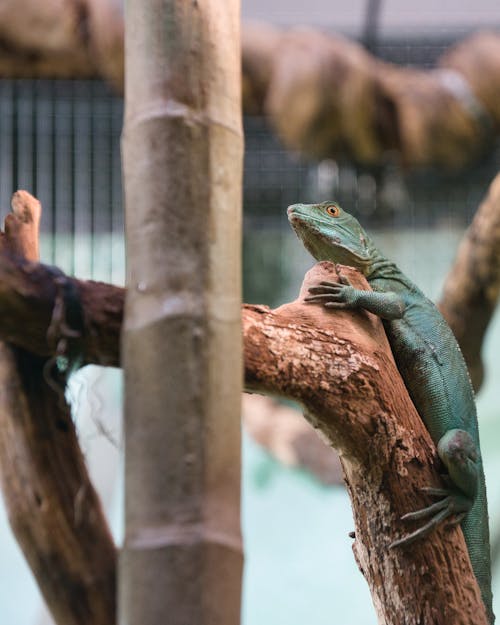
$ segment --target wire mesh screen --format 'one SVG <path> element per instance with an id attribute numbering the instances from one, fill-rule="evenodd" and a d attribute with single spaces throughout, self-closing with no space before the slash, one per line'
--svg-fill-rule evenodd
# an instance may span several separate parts
<path id="1" fill-rule="evenodd" d="M 312 201 L 335 198 L 362 217 L 367 226 L 397 226 L 408 225 L 423 227 L 446 218 L 463 225 L 468 223 L 491 180 L 500 168 L 500 154 L 498 149 L 491 151 L 478 162 L 459 172 L 448 173 L 434 169 L 407 170 L 395 164 L 389 156 L 386 163 L 370 169 L 359 168 L 348 162 L 326 160 L 319 163 L 304 160 L 300 156 L 286 152 L 262 119 L 247 117 L 245 121 L 246 156 L 244 188 L 246 227 L 262 226 L 262 219 L 283 218 L 283 209 L 288 203 L 301 200 Z M 379 59 L 402 66 L 429 69 L 435 67 L 437 59 L 464 34 L 457 31 L 453 35 L 444 31 L 440 35 L 412 37 L 387 37 L 371 44 L 371 50 Z"/>
<path id="2" fill-rule="evenodd" d="M 121 283 L 124 275 L 123 222 L 119 141 L 123 116 L 123 101 L 103 83 L 96 81 L 32 80 L 0 80 L 0 205 L 6 212 L 13 190 L 23 187 L 39 197 L 44 209 L 42 224 L 42 259 L 81 277 L 100 279 Z M 285 206 L 296 201 L 313 201 L 334 198 L 362 217 L 365 225 L 426 226 L 444 219 L 463 225 L 468 222 L 500 164 L 498 150 L 460 175 L 442 174 L 436 171 L 406 172 L 391 165 L 371 171 L 357 169 L 352 164 L 332 161 L 312 162 L 286 151 L 262 117 L 245 117 L 246 146 L 244 184 L 245 230 L 247 234 L 245 281 L 250 300 L 259 295 L 251 286 L 256 270 L 250 259 L 266 253 L 255 248 L 252 232 L 278 231 L 285 226 Z M 451 41 L 421 40 L 419 44 L 387 39 L 376 46 L 375 51 L 382 59 L 403 64 L 430 67 Z M 278 234 L 270 247 L 281 246 Z M 278 255 L 270 263 L 282 263 Z M 281 269 L 277 267 L 276 280 L 280 279 Z"/>
<path id="3" fill-rule="evenodd" d="M 123 105 L 122 99 L 112 94 L 103 83 L 96 81 L 0 80 L 0 204 L 5 212 L 9 204 L 12 192 L 21 187 L 40 198 L 44 210 L 42 220 L 42 255 L 44 260 L 61 266 L 64 270 L 80 276 L 119 281 L 123 279 L 122 239 L 123 221 L 119 140 L 122 125 Z"/>

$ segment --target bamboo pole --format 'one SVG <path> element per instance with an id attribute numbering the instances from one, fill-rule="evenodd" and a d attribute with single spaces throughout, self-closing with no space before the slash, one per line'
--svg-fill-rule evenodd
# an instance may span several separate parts
<path id="1" fill-rule="evenodd" d="M 240 410 L 242 379 L 240 312 L 240 227 L 242 152 L 238 2 L 167 0 L 132 0 L 126 4 L 126 42 L 125 127 L 122 141 L 126 200 L 127 288 L 122 344 L 125 375 L 125 539 L 119 569 L 119 621 L 128 625 L 156 625 L 164 621 L 182 625 L 233 625 L 239 622 L 242 557 L 239 514 Z"/>

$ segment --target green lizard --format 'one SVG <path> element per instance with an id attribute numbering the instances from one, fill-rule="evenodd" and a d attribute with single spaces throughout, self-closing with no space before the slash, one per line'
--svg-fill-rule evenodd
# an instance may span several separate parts
<path id="1" fill-rule="evenodd" d="M 308 302 L 320 303 L 329 308 L 363 308 L 382 318 L 397 365 L 410 395 L 436 446 L 440 457 L 449 473 L 447 488 L 425 488 L 425 492 L 440 499 L 428 507 L 404 515 L 403 519 L 414 520 L 426 519 L 425 524 L 414 532 L 392 543 L 391 547 L 407 545 L 425 535 L 448 517 L 460 521 L 474 572 L 480 587 L 489 618 L 493 624 L 488 518 L 485 483 L 479 444 L 478 426 L 473 391 L 465 361 L 453 333 L 435 306 L 401 271 L 377 249 L 356 219 L 332 202 L 318 204 L 295 204 L 288 208 L 289 221 L 309 252 L 319 261 L 326 260 L 355 267 L 364 274 L 373 291 L 355 289 L 343 275 L 338 282 L 323 282 L 309 289 Z"/>

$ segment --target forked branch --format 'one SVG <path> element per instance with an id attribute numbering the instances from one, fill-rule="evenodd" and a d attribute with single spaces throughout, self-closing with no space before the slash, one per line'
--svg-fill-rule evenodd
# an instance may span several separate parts
<path id="1" fill-rule="evenodd" d="M 347 311 L 326 312 L 322 307 L 305 304 L 302 298 L 311 282 L 335 278 L 336 267 L 329 263 L 318 263 L 306 277 L 298 300 L 274 310 L 261 306 L 245 305 L 242 312 L 245 356 L 245 383 L 247 390 L 289 397 L 301 403 L 310 422 L 339 450 L 352 503 L 356 529 L 353 549 L 358 563 L 369 584 L 380 622 L 399 625 L 412 617 L 422 623 L 468 625 L 486 625 L 486 617 L 460 528 L 443 526 L 410 548 L 389 549 L 391 542 L 412 530 L 400 521 L 400 516 L 427 503 L 419 488 L 439 484 L 439 464 L 434 447 L 409 398 L 396 367 L 380 321 L 368 313 Z M 3 336 L 47 358 L 53 350 L 46 337 L 55 297 L 54 276 L 46 266 L 16 260 L 4 252 L 0 269 L 0 300 L 3 311 L 8 311 L 24 323 L 22 334 L 13 321 L 1 325 Z M 85 362 L 119 366 L 118 341 L 124 290 L 107 285 L 76 281 L 84 311 L 85 331 L 80 344 Z M 53 496 L 61 487 L 55 478 L 62 479 L 66 472 L 57 464 L 53 481 L 47 482 L 45 494 L 29 490 L 31 499 L 50 519 L 71 502 L 76 505 L 82 491 L 75 485 L 85 483 L 73 444 L 70 466 L 79 468 L 62 501 Z M 51 443 L 56 448 L 48 456 L 39 454 L 41 435 L 30 439 L 30 454 L 41 459 L 36 470 L 40 471 L 61 453 L 72 425 L 68 418 L 61 423 L 44 417 L 55 429 Z M 26 434 L 11 427 L 11 438 L 0 450 L 3 463 L 11 462 L 8 446 L 14 447 Z M 368 288 L 364 278 L 350 268 L 342 270 L 358 288 Z M 90 557 L 75 574 L 75 579 L 84 580 L 97 561 Z M 28 400 L 22 400 L 27 407 L 26 420 L 34 432 L 37 421 Z M 17 387 L 6 383 L 9 392 L 29 394 L 22 377 Z M 106 530 L 99 512 L 92 517 L 102 537 Z M 65 554 L 63 546 L 69 544 L 68 534 L 60 533 L 63 544 L 52 548 Z M 74 514 L 64 517 L 70 520 L 67 531 L 79 527 Z M 22 483 L 37 485 L 36 475 L 27 474 Z M 29 510 L 23 508 L 16 521 L 21 526 Z M 114 563 L 111 545 L 104 564 Z M 43 553 L 44 545 L 35 541 L 33 551 Z M 7 467 L 3 467 L 5 487 L 9 488 Z M 83 545 L 92 533 L 79 533 Z M 54 501 L 48 509 L 42 505 L 44 501 Z M 110 581 L 115 569 L 107 568 Z M 44 397 L 39 384 L 37 398 Z M 110 338 L 100 341 L 110 329 Z M 101 587 L 110 588 L 111 581 Z"/>
<path id="2" fill-rule="evenodd" d="M 97 495 L 89 478 L 61 381 L 47 367 L 49 350 L 41 356 L 0 342 L 0 476 L 3 495 L 12 528 L 51 611 L 58 625 L 108 625 L 114 622 L 115 606 L 115 547 Z M 13 213 L 7 217 L 4 232 L 0 236 L 0 246 L 4 260 L 3 268 L 20 266 L 34 270 L 26 275 L 36 279 L 36 264 L 25 262 L 38 260 L 38 228 L 40 216 L 40 204 L 26 192 L 18 191 L 12 198 Z M 29 349 L 29 337 L 33 328 L 21 317 L 16 317 L 16 312 L 2 306 L 2 326 L 17 325 L 20 333 L 26 333 L 28 340 L 22 344 Z M 22 290 L 16 295 L 26 298 L 28 305 L 34 305 L 33 294 Z M 50 321 L 50 313 L 47 318 L 41 317 L 46 336 Z M 45 296 L 54 304 L 55 288 L 51 283 L 52 290 Z"/>

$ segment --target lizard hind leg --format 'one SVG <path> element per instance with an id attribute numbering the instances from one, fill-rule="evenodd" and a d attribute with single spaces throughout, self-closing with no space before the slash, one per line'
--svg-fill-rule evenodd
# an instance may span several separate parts
<path id="1" fill-rule="evenodd" d="M 477 493 L 479 481 L 479 468 L 477 464 L 478 456 L 477 447 L 472 438 L 465 430 L 453 429 L 445 433 L 438 443 L 438 454 L 448 470 L 448 485 L 443 488 L 437 488 L 429 487 L 420 489 L 427 494 L 441 498 L 436 502 L 421 509 L 404 515 L 400 519 L 414 521 L 430 517 L 425 524 L 413 532 L 391 543 L 390 548 L 408 545 L 425 536 L 446 519 L 453 517 L 453 523 L 460 522 L 472 507 Z"/>
<path id="2" fill-rule="evenodd" d="M 439 441 L 437 446 L 438 454 L 448 470 L 449 477 L 452 483 L 463 493 L 473 501 L 476 497 L 479 485 L 479 468 L 478 461 L 480 456 L 478 446 L 474 441 L 469 433 L 460 429 L 452 429 L 445 433 Z"/>

